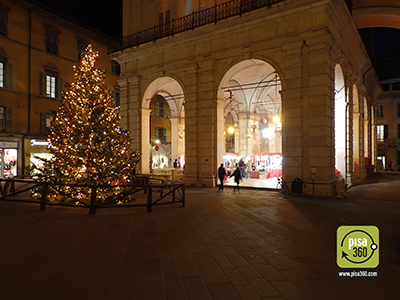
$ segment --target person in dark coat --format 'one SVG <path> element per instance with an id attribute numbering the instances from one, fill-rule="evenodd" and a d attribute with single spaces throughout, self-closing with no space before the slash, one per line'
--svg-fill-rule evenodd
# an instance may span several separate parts
<path id="1" fill-rule="evenodd" d="M 222 163 L 221 162 L 221 166 L 218 169 L 218 177 L 220 181 L 220 183 L 218 191 L 224 191 L 224 186 L 223 184 L 225 179 L 226 173 L 226 171 Z"/>
<path id="2" fill-rule="evenodd" d="M 240 192 L 240 188 L 239 184 L 242 179 L 241 174 L 241 172 L 239 167 L 239 165 L 230 177 L 234 177 L 234 181 L 236 182 L 237 186 L 234 187 L 234 191 L 233 191 L 235 194 L 236 190 L 237 188 L 238 192 Z"/>

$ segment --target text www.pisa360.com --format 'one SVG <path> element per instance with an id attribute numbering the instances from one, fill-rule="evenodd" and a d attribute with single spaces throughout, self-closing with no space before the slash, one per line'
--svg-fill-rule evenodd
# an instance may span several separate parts
<path id="1" fill-rule="evenodd" d="M 338 270 L 338 278 L 346 279 L 367 278 L 371 279 L 374 278 L 378 278 L 379 274 L 378 270 L 376 269 L 340 269 L 342 270 Z"/>

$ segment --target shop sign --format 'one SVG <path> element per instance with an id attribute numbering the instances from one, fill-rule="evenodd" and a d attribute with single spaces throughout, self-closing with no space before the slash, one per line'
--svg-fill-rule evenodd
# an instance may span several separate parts
<path id="1" fill-rule="evenodd" d="M 18 143 L 16 142 L 0 142 L 0 148 L 18 148 Z"/>
<path id="2" fill-rule="evenodd" d="M 46 146 L 46 148 L 49 144 L 49 142 L 47 141 L 38 141 L 34 139 L 32 139 L 31 142 L 31 146 Z"/>

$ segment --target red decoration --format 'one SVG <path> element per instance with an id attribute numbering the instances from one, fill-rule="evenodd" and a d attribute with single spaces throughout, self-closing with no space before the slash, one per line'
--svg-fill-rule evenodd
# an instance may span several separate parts
<path id="1" fill-rule="evenodd" d="M 159 150 L 159 146 L 157 144 L 154 149 L 156 150 L 154 151 L 158 151 Z"/>

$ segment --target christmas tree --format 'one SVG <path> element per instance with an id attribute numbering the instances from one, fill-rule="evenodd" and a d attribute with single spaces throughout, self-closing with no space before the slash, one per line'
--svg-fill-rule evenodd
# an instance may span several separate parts
<path id="1" fill-rule="evenodd" d="M 108 91 L 105 85 L 105 71 L 100 70 L 97 66 L 98 52 L 89 45 L 83 54 L 79 66 L 74 66 L 74 74 L 72 82 L 66 86 L 67 90 L 63 95 L 62 102 L 58 110 L 54 115 L 48 135 L 48 139 L 50 146 L 49 150 L 53 155 L 51 160 L 45 162 L 40 169 L 39 180 L 55 184 L 65 184 L 96 185 L 101 187 L 97 189 L 97 198 L 103 202 L 111 202 L 124 193 L 123 189 L 114 187 L 112 188 L 106 187 L 112 185 L 122 185 L 134 181 L 134 171 L 140 155 L 131 151 L 128 133 L 120 128 L 120 121 L 119 108 L 116 108 L 111 91 Z M 82 203 L 88 203 L 90 188 L 86 188 L 60 185 L 53 193 L 54 199 L 64 199 L 60 195 L 66 196 Z"/>

